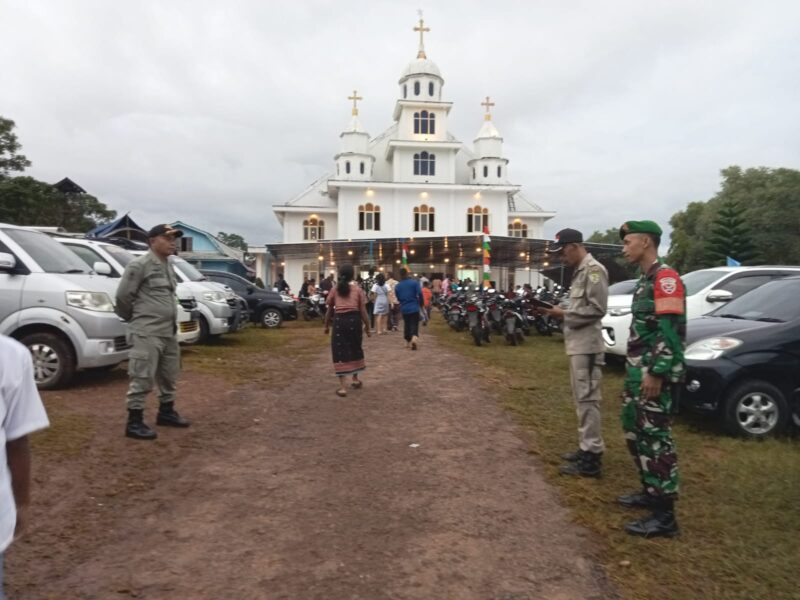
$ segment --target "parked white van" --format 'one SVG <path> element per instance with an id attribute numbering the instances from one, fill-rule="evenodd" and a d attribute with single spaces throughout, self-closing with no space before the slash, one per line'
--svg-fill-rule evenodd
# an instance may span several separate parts
<path id="1" fill-rule="evenodd" d="M 77 256 L 43 232 L 0 223 L 0 333 L 16 338 L 29 348 L 33 357 L 35 377 L 39 389 L 50 389 L 68 384 L 77 369 L 110 368 L 127 359 L 129 347 L 126 340 L 126 325 L 114 312 L 114 284 L 106 277 L 97 275 Z"/>

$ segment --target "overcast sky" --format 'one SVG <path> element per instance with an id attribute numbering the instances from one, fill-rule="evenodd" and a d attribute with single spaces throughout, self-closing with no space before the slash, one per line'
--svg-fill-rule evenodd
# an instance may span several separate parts
<path id="1" fill-rule="evenodd" d="M 332 167 L 340 132 L 349 119 L 348 96 L 355 87 L 362 96 L 361 121 L 373 136 L 390 126 L 400 72 L 416 54 L 416 9 L 422 8 L 429 28 L 425 49 L 445 77 L 444 99 L 454 102 L 449 131 L 470 144 L 481 124 L 483 96 L 494 98 L 494 122 L 504 137 L 511 178 L 530 199 L 559 214 L 545 228 L 549 236 L 560 228 L 605 229 L 630 218 L 655 218 L 663 223 L 690 201 L 709 199 L 719 187 L 719 170 L 729 165 L 800 167 L 800 4 L 797 0 L 723 1 L 640 0 L 487 2 L 459 0 L 451 2 L 204 0 L 0 0 L 0 115 L 15 120 L 23 151 L 34 164 L 28 174 L 53 183 L 67 175 L 121 214 L 128 211 L 143 226 L 180 219 L 210 231 L 239 232 L 253 245 L 277 240 L 280 230 L 270 205 L 286 201 Z"/>

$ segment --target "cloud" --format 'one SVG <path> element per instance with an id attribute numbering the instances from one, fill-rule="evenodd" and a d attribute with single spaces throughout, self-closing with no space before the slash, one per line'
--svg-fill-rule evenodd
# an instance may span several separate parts
<path id="1" fill-rule="evenodd" d="M 143 225 L 180 218 L 212 231 L 238 231 L 253 244 L 276 240 L 281 232 L 270 205 L 287 200 L 332 166 L 339 133 L 349 117 L 347 97 L 355 87 L 363 97 L 361 120 L 374 136 L 390 125 L 400 71 L 415 54 L 414 7 L 391 1 L 269 2 L 240 0 L 231 2 L 142 0 L 138 2 L 7 0 L 0 9 L 0 38 L 14 51 L 0 54 L 0 113 L 15 120 L 33 175 L 52 182 L 68 175 L 119 212 L 128 212 Z M 428 53 L 443 71 L 445 98 L 454 102 L 449 130 L 469 143 L 481 125 L 481 100 L 488 94 L 496 101 L 495 122 L 505 138 L 511 176 L 531 199 L 559 214 L 548 226 L 548 233 L 569 225 L 588 231 L 614 226 L 628 218 L 654 218 L 664 223 L 688 202 L 709 198 L 718 186 L 718 170 L 731 164 L 796 167 L 800 159 L 800 45 L 794 26 L 800 16 L 800 4 L 788 0 L 769 3 L 661 1 L 654 2 L 486 3 L 471 1 L 427 3 Z"/>

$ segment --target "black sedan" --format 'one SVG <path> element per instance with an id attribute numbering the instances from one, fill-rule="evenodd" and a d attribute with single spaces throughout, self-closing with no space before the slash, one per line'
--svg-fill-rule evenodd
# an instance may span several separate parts
<path id="1" fill-rule="evenodd" d="M 209 280 L 229 286 L 241 297 L 246 301 L 250 312 L 250 320 L 256 323 L 260 323 L 263 327 L 272 328 L 279 327 L 284 320 L 293 320 L 297 318 L 297 310 L 296 303 L 290 296 L 284 296 L 279 293 L 256 287 L 253 283 L 242 277 L 229 272 L 210 270 L 200 270 Z"/>
<path id="2" fill-rule="evenodd" d="M 800 299 L 800 277 L 788 277 L 765 284 L 732 301 L 709 315 L 689 321 L 687 328 L 687 376 L 681 395 L 681 403 L 705 411 L 718 413 L 730 434 L 761 438 L 782 432 L 792 421 L 800 425 Z"/>

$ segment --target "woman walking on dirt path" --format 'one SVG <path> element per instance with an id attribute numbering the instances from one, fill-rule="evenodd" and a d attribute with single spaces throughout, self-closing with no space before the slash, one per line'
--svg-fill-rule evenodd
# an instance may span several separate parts
<path id="1" fill-rule="evenodd" d="M 347 396 L 347 376 L 352 376 L 351 388 L 358 389 L 363 386 L 357 375 L 366 368 L 362 342 L 362 328 L 370 338 L 370 325 L 366 307 L 366 296 L 362 289 L 354 282 L 354 269 L 352 265 L 344 265 L 340 268 L 338 283 L 326 300 L 327 308 L 325 319 L 325 334 L 329 334 L 331 323 L 333 323 L 333 334 L 331 340 L 332 356 L 335 373 L 339 380 L 339 389 L 335 392 L 341 397 Z"/>
<path id="2" fill-rule="evenodd" d="M 378 335 L 388 333 L 387 324 L 390 306 L 389 305 L 388 289 L 385 283 L 385 278 L 383 273 L 379 273 L 376 277 L 375 283 L 370 292 L 370 296 L 374 303 L 375 328 Z"/>

